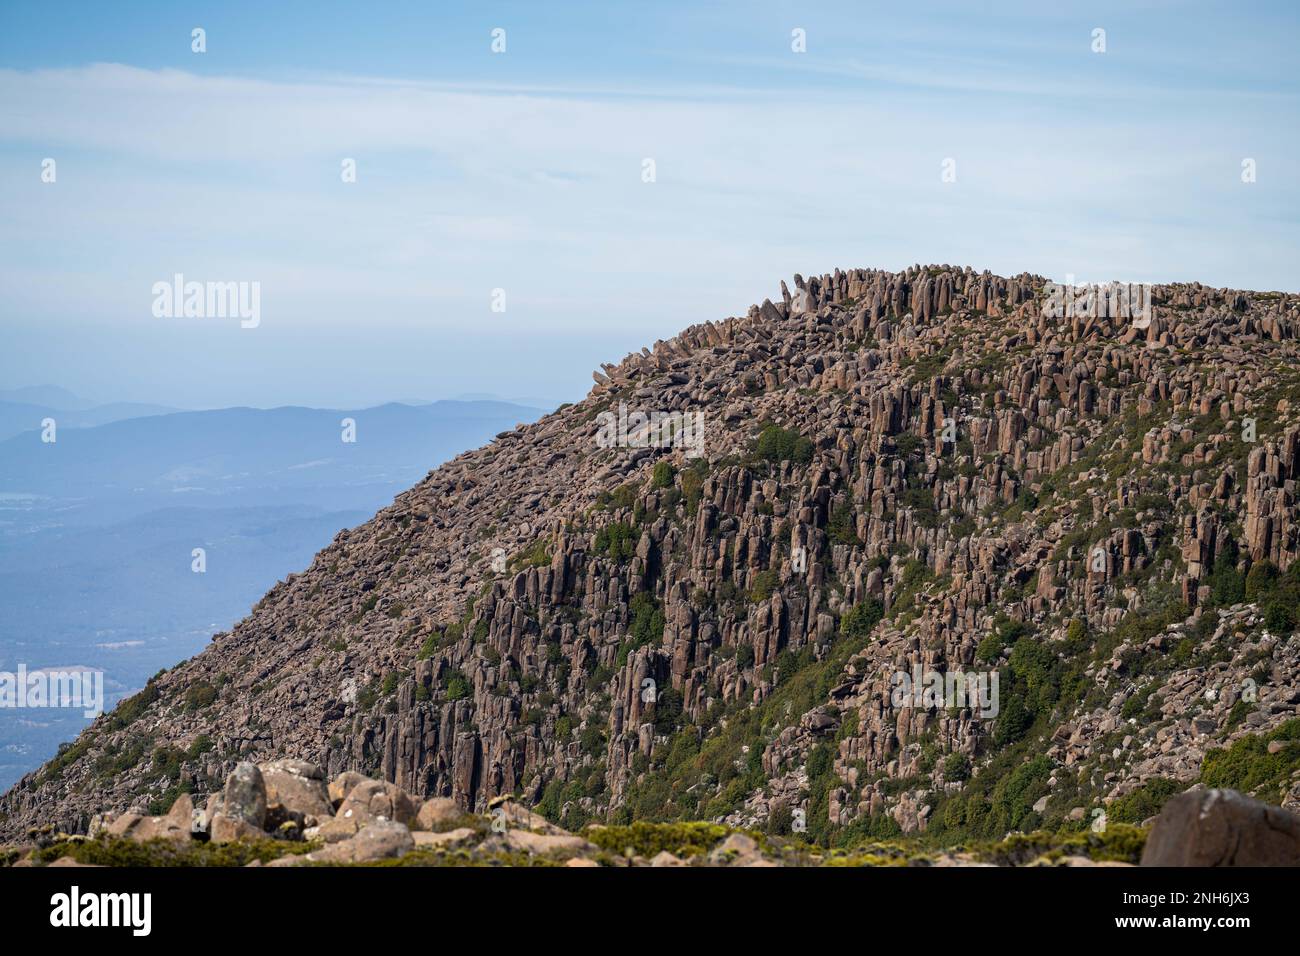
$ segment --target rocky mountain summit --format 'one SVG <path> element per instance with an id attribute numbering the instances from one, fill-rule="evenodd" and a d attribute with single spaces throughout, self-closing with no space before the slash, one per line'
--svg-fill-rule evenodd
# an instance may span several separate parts
<path id="1" fill-rule="evenodd" d="M 1037 830 L 1080 833 L 1148 821 L 1185 789 L 1232 788 L 1285 808 L 1300 808 L 1300 503 L 1300 296 L 1178 284 L 1152 287 L 1140 317 L 1094 295 L 1061 313 L 1058 290 L 1038 276 L 1001 277 L 946 265 L 801 278 L 743 316 L 695 326 L 598 371 L 588 397 L 448 462 L 361 527 L 340 533 L 304 572 L 276 585 L 230 633 L 148 684 L 0 799 L 0 837 L 43 826 L 84 834 L 99 813 L 161 816 L 180 798 L 226 793 L 237 766 L 288 758 L 311 761 L 326 780 L 351 771 L 479 815 L 504 796 L 557 827 L 703 820 L 834 848 L 901 837 L 943 846 Z"/>

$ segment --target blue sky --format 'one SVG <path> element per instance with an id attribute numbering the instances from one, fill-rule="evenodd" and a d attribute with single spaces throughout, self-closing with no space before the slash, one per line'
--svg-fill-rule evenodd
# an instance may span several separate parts
<path id="1" fill-rule="evenodd" d="M 149 400 L 185 405 L 355 404 L 476 392 L 576 399 L 588 388 L 590 369 L 697 322 L 742 313 L 794 273 L 939 262 L 1089 281 L 1199 280 L 1211 285 L 1296 290 L 1300 224 L 1297 5 L 1288 3 L 886 4 L 808 3 L 33 3 L 5 0 L 0 22 L 0 386 L 54 382 L 106 400 Z M 224 319 L 160 319 L 151 314 L 151 286 L 181 271 L 188 279 L 259 282 L 263 317 L 255 330 Z M 192 28 L 206 30 L 207 53 L 191 52 Z M 40 181 L 42 159 L 56 159 L 57 182 Z M 342 159 L 356 159 L 357 182 L 340 181 Z M 506 53 L 491 53 L 491 30 L 506 30 Z M 1256 160 L 1256 182 L 1240 181 L 1244 158 Z M 806 53 L 790 49 L 793 29 L 806 31 Z M 506 291 L 505 313 L 489 308 L 496 288 Z M 1106 52 L 1092 52 L 1094 29 L 1105 29 Z M 941 181 L 944 160 L 955 161 L 956 182 Z M 655 160 L 655 182 L 642 181 L 644 159 Z"/>

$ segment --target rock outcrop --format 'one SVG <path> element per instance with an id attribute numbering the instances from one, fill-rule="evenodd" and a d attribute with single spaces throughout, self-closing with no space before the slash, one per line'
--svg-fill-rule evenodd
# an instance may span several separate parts
<path id="1" fill-rule="evenodd" d="M 280 867 L 381 865 L 458 866 L 544 865 L 624 867 L 761 867 L 820 864 L 969 866 L 986 864 L 969 855 L 930 857 L 895 846 L 873 846 L 870 854 L 828 856 L 801 845 L 708 825 L 611 827 L 592 825 L 582 834 L 572 834 L 510 800 L 497 800 L 487 816 L 464 814 L 439 797 L 426 800 L 408 824 L 374 812 L 340 838 L 332 823 L 344 817 L 348 803 L 367 794 L 382 795 L 380 809 L 409 806 L 416 801 L 394 786 L 347 773 L 337 780 L 338 807 L 327 804 L 317 825 L 300 832 L 272 825 L 260 832 L 240 816 L 245 830 L 222 841 L 213 827 L 189 826 L 193 809 L 189 795 L 181 795 L 166 816 L 148 819 L 129 812 L 107 821 L 93 839 L 45 830 L 32 833 L 30 841 L 13 847 L 0 846 L 0 862 L 19 867 L 60 866 L 130 865 L 134 866 L 235 865 Z M 259 767 L 243 762 L 229 775 L 224 790 L 252 805 L 274 799 L 265 783 L 287 762 L 279 761 Z M 296 774 L 312 781 L 319 778 L 319 770 L 305 761 L 291 761 Z M 218 847 L 225 856 L 203 855 L 204 848 Z M 1074 856 L 1079 865 L 1091 865 L 1091 858 Z M 665 847 L 652 855 L 648 845 Z"/>
<path id="2" fill-rule="evenodd" d="M 1300 805 L 1300 645 L 1294 631 L 1300 590 L 1300 297 L 1179 284 L 1154 287 L 1145 321 L 1096 305 L 1061 315 L 1043 278 L 941 266 L 845 271 L 804 279 L 738 317 L 697 325 L 598 371 L 587 398 L 449 461 L 362 526 L 341 532 L 305 571 L 277 584 L 238 625 L 98 720 L 76 743 L 0 798 L 0 835 L 13 838 L 43 824 L 82 834 L 100 812 L 150 818 L 190 792 L 212 838 L 321 829 L 337 846 L 380 819 L 407 825 L 456 811 L 483 815 L 504 796 L 569 829 L 645 817 L 718 821 L 828 842 L 832 833 L 889 836 L 930 830 L 989 840 L 1036 827 L 1085 829 L 1103 813 L 1137 823 L 1189 785 L 1244 786 L 1280 806 Z M 1000 678 L 996 700 L 900 693 L 899 674 Z M 248 798 L 254 780 L 226 781 L 239 766 L 260 764 L 266 804 Z M 1265 773 L 1237 773 L 1261 748 L 1277 746 Z"/>
<path id="3" fill-rule="evenodd" d="M 1140 862 L 1145 866 L 1239 867 L 1246 866 L 1300 866 L 1300 816 L 1244 797 L 1236 792 L 1210 789 L 1188 791 L 1171 799 L 1153 825 Z"/>

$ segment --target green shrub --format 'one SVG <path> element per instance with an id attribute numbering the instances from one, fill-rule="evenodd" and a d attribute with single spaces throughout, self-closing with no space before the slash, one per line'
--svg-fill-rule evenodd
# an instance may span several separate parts
<path id="1" fill-rule="evenodd" d="M 471 684 L 463 672 L 456 670 L 448 671 L 445 683 L 445 699 L 450 702 L 469 698 L 472 692 Z"/>
<path id="2" fill-rule="evenodd" d="M 922 527 L 931 528 L 938 526 L 938 513 L 935 508 L 934 501 L 934 491 L 928 488 L 917 485 L 905 489 L 902 496 L 902 501 L 904 506 L 914 512 L 913 517 Z"/>
<path id="3" fill-rule="evenodd" d="M 606 554 L 616 561 L 621 562 L 628 560 L 635 554 L 639 536 L 634 528 L 626 522 L 616 522 L 598 530 L 595 541 L 595 549 L 599 552 Z"/>
<path id="4" fill-rule="evenodd" d="M 704 475 L 700 469 L 693 467 L 682 472 L 681 477 L 682 494 L 686 503 L 687 514 L 692 517 L 697 513 L 699 505 L 702 499 Z"/>
<path id="5" fill-rule="evenodd" d="M 945 758 L 942 771 L 944 780 L 948 782 L 963 782 L 969 779 L 971 774 L 971 764 L 968 756 L 964 753 L 956 752 L 950 754 Z"/>
<path id="6" fill-rule="evenodd" d="M 1009 661 L 1010 670 L 1015 684 L 1024 688 L 1025 703 L 1034 716 L 1050 713 L 1059 696 L 1060 670 L 1059 661 L 1051 648 L 1038 642 L 1033 636 L 1023 635 L 1013 645 Z"/>
<path id="7" fill-rule="evenodd" d="M 617 666 L 621 667 L 625 665 L 632 651 L 644 646 L 659 643 L 662 639 L 665 622 L 663 612 L 651 593 L 642 591 L 634 595 L 629 603 L 628 639 L 620 646 L 617 658 Z"/>
<path id="8" fill-rule="evenodd" d="M 1269 594 L 1276 588 L 1280 573 L 1276 565 L 1266 560 L 1254 564 L 1247 575 L 1245 585 L 1245 596 L 1248 601 L 1257 601 Z"/>
<path id="9" fill-rule="evenodd" d="M 1216 558 L 1208 581 L 1211 591 L 1211 604 L 1215 607 L 1225 607 L 1245 601 L 1245 579 L 1237 567 L 1239 553 L 1235 540 L 1229 536 Z"/>
<path id="10" fill-rule="evenodd" d="M 626 508 L 632 508 L 635 502 L 637 494 L 637 488 L 629 482 L 616 488 L 611 492 L 602 492 L 598 495 L 597 502 L 600 507 Z"/>
<path id="11" fill-rule="evenodd" d="M 145 757 L 146 741 L 140 738 L 133 738 L 122 748 L 115 744 L 109 743 L 95 761 L 92 768 L 98 779 L 102 781 L 108 781 L 134 768 Z"/>
<path id="12" fill-rule="evenodd" d="M 904 458 L 912 456 L 923 449 L 925 444 L 921 438 L 913 433 L 907 432 L 894 437 L 895 447 L 899 456 Z"/>
<path id="13" fill-rule="evenodd" d="M 760 433 L 755 446 L 755 454 L 758 458 L 776 462 L 783 461 L 792 461 L 800 463 L 806 463 L 811 461 L 814 449 L 812 442 L 793 429 L 786 429 L 774 424 L 768 424 Z"/>
<path id="14" fill-rule="evenodd" d="M 1282 599 L 1273 599 L 1264 608 L 1264 625 L 1272 632 L 1282 636 L 1289 635 L 1296 627 L 1296 613 L 1291 604 Z"/>
<path id="15" fill-rule="evenodd" d="M 979 660 L 986 663 L 994 663 L 999 659 L 1004 646 L 999 636 L 994 631 L 981 640 L 976 650 L 976 655 Z"/>
<path id="16" fill-rule="evenodd" d="M 540 567 L 548 565 L 552 558 L 546 541 L 538 538 L 526 549 L 513 556 L 510 563 L 511 567 Z"/>
<path id="17" fill-rule="evenodd" d="M 1170 798 L 1186 789 L 1186 785 L 1166 777 L 1157 777 L 1147 781 L 1134 791 L 1113 801 L 1106 809 L 1107 823 L 1123 823 L 1140 824 L 1145 820 L 1158 814 Z"/>
<path id="18" fill-rule="evenodd" d="M 834 508 L 827 525 L 827 530 L 829 538 L 837 543 L 858 546 L 862 543 L 856 534 L 852 507 L 847 501 Z"/>
<path id="19" fill-rule="evenodd" d="M 652 478 L 652 487 L 658 489 L 666 488 L 673 485 L 675 474 L 675 469 L 671 462 L 667 460 L 661 460 L 654 466 Z"/>
<path id="20" fill-rule="evenodd" d="M 793 809 L 785 804 L 778 804 L 769 815 L 765 829 L 768 834 L 787 836 L 793 832 Z"/>
<path id="21" fill-rule="evenodd" d="M 866 637 L 884 617 L 884 608 L 882 603 L 873 597 L 868 599 L 856 605 L 844 614 L 840 622 L 840 631 L 843 636 L 853 638 Z"/>
<path id="22" fill-rule="evenodd" d="M 160 692 L 157 686 L 151 680 L 141 692 L 120 702 L 110 716 L 108 730 L 112 731 L 124 728 L 133 723 L 145 713 L 150 705 L 160 698 Z"/>
<path id="23" fill-rule="evenodd" d="M 994 741 L 1001 747 L 1020 739 L 1033 724 L 1033 715 L 1019 695 L 1004 694 L 1005 701 L 1000 703 L 999 713 L 996 719 L 994 730 Z"/>
<path id="24" fill-rule="evenodd" d="M 378 699 L 378 685 L 377 681 L 373 681 L 362 688 L 358 689 L 356 696 L 356 705 L 359 710 L 367 712 L 373 709 Z"/>
<path id="25" fill-rule="evenodd" d="M 1114 861 L 1138 865 L 1146 840 L 1146 831 L 1127 824 L 1110 824 L 1102 834 L 1089 831 L 1048 833 L 1040 830 L 1029 833 L 1012 833 L 995 843 L 980 843 L 970 848 L 976 859 L 1000 866 L 1022 866 L 1043 857 L 1054 861 L 1066 856 L 1082 856 L 1095 861 Z"/>
<path id="26" fill-rule="evenodd" d="M 725 839 L 732 831 L 721 825 L 703 822 L 675 823 L 665 824 L 639 821 L 626 826 L 604 826 L 585 831 L 582 835 L 602 849 L 621 858 L 630 852 L 645 858 L 652 858 L 660 852 L 666 851 L 680 858 L 688 858 L 705 854 Z"/>
<path id="27" fill-rule="evenodd" d="M 217 699 L 218 692 L 209 682 L 200 680 L 188 686 L 184 694 L 185 710 L 192 712 L 207 708 Z"/>
<path id="28" fill-rule="evenodd" d="M 759 603 L 769 600 L 778 583 L 778 577 L 775 570 L 768 569 L 754 574 L 753 583 L 749 596 L 750 602 Z"/>
<path id="29" fill-rule="evenodd" d="M 1137 690 L 1126 699 L 1121 706 L 1121 717 L 1126 720 L 1140 717 L 1147 711 L 1153 694 L 1161 686 L 1159 682 L 1154 682 Z"/>
<path id="30" fill-rule="evenodd" d="M 604 752 L 606 744 L 606 738 L 603 728 L 595 724 L 589 723 L 581 732 L 579 740 L 582 752 L 589 755 L 598 755 Z"/>
<path id="31" fill-rule="evenodd" d="M 1230 747 L 1210 749 L 1202 761 L 1200 781 L 1208 787 L 1235 789 L 1273 803 L 1279 803 L 1288 788 L 1293 773 L 1300 769 L 1300 717 L 1285 722 L 1266 735 L 1248 735 L 1237 740 Z M 1268 753 L 1268 744 L 1273 741 L 1283 742 L 1282 748 L 1275 753 Z"/>
<path id="32" fill-rule="evenodd" d="M 1012 619 L 1000 612 L 994 619 L 991 633 L 979 643 L 976 653 L 978 658 L 985 663 L 992 663 L 998 660 L 1003 650 L 1030 633 L 1030 628 L 1023 621 Z"/>
<path id="33" fill-rule="evenodd" d="M 682 694 L 670 686 L 658 689 L 654 705 L 653 720 L 656 734 L 663 736 L 672 735 L 682 724 L 683 718 L 684 700 Z"/>
<path id="34" fill-rule="evenodd" d="M 806 768 L 810 780 L 816 779 L 825 776 L 830 773 L 833 767 L 833 752 L 829 743 L 823 742 L 818 744 L 809 752 L 806 762 Z"/>
<path id="35" fill-rule="evenodd" d="M 999 781 L 992 791 L 991 813 L 995 831 L 1005 832 L 1023 828 L 1034 814 L 1032 806 L 1038 799 L 1048 793 L 1047 781 L 1052 772 L 1052 761 L 1045 756 L 1039 756 L 1017 767 Z"/>
<path id="36" fill-rule="evenodd" d="M 307 853 L 320 848 L 318 843 L 265 839 L 218 844 L 193 841 L 181 845 L 161 838 L 138 843 L 132 839 L 102 834 L 94 840 L 60 842 L 36 851 L 33 858 L 40 863 L 49 863 L 67 855 L 82 864 L 117 867 L 242 867 L 255 860 L 266 863 L 284 856 Z"/>

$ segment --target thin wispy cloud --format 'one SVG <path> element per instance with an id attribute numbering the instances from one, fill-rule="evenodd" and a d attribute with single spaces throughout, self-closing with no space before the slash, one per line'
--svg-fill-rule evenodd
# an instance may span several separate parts
<path id="1" fill-rule="evenodd" d="M 618 69 L 602 62 L 582 76 L 555 58 L 487 77 L 481 65 L 421 77 L 345 71 L 348 64 L 215 70 L 202 56 L 177 61 L 188 68 L 97 61 L 68 67 L 0 67 L 0 278 L 10 294 L 9 354 L 35 353 L 38 367 L 22 361 L 22 373 L 59 378 L 39 361 L 71 361 L 59 330 L 90 328 L 106 340 L 128 332 L 143 344 L 209 334 L 178 325 L 162 333 L 149 309 L 151 284 L 174 274 L 260 280 L 264 299 L 261 349 L 291 349 L 292 333 L 330 329 L 429 352 L 426 369 L 473 388 L 461 359 L 448 369 L 440 335 L 535 337 L 548 352 L 547 373 L 585 382 L 589 352 L 574 337 L 611 336 L 631 350 L 695 322 L 742 312 L 794 272 L 946 261 L 997 271 L 1275 288 L 1293 286 L 1298 200 L 1296 124 L 1277 121 L 1295 102 L 1286 83 L 1205 98 L 1123 55 L 1087 56 L 1088 27 L 1035 18 L 977 56 L 960 50 L 952 30 L 939 36 L 927 57 L 909 54 L 919 40 L 898 22 L 878 32 L 872 51 L 904 37 L 897 55 L 876 59 L 847 51 L 848 37 L 813 31 L 810 53 L 789 53 L 789 20 L 768 11 L 761 44 L 742 31 L 706 53 L 698 36 L 676 50 L 656 36 L 645 45 L 663 53 Z M 1081 51 L 1065 64 L 1023 48 L 1057 28 L 1071 33 L 1052 42 Z M 1258 182 L 1244 188 L 1239 175 L 1244 156 L 1259 163 Z M 43 157 L 59 160 L 57 187 L 39 181 Z M 508 311 L 490 312 L 490 294 L 507 289 Z M 357 182 L 341 182 L 340 163 L 356 160 Z M 414 369 L 398 391 L 421 393 Z M 642 181 L 645 161 L 654 162 L 654 182 Z M 518 59 L 539 55 L 534 37 Z M 951 160 L 957 181 L 940 179 Z"/>

